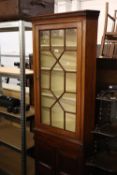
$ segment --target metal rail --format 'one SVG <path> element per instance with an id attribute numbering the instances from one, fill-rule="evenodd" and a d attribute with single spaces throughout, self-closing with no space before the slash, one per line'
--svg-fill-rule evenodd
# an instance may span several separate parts
<path id="1" fill-rule="evenodd" d="M 20 58 L 20 71 L 21 75 L 20 76 L 21 92 L 21 107 L 20 111 L 21 109 L 20 115 L 21 113 L 21 133 L 22 131 L 21 136 L 21 174 L 23 175 L 27 175 L 27 166 L 26 149 L 26 126 L 25 109 L 25 30 L 24 21 L 19 21 L 19 40 L 20 44 L 19 42 Z"/>

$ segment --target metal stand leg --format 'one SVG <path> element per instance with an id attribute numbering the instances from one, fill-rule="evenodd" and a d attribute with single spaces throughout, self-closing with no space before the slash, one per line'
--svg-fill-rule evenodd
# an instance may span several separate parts
<path id="1" fill-rule="evenodd" d="M 2 87 L 2 77 L 0 75 L 0 94 L 4 93 L 3 92 Z M 0 48 L 0 67 L 1 65 L 1 46 Z"/>
<path id="2" fill-rule="evenodd" d="M 20 45 L 19 43 L 20 47 L 20 73 L 21 73 L 20 77 L 21 87 L 21 133 L 22 131 L 21 135 L 22 139 L 21 137 L 21 175 L 27 175 L 27 165 L 26 148 L 26 126 L 25 109 L 25 30 L 24 21 L 20 21 L 19 24 L 19 37 Z"/>

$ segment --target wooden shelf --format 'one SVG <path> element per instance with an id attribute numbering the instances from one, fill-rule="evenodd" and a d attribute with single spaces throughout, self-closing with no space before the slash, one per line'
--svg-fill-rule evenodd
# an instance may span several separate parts
<path id="1" fill-rule="evenodd" d="M 8 110 L 4 107 L 1 107 L 0 105 L 0 113 L 3 114 L 7 115 L 8 117 L 6 118 L 11 117 L 13 117 L 17 119 L 20 119 L 20 112 L 19 114 L 15 114 L 11 112 L 11 113 L 6 111 Z M 33 116 L 34 116 L 35 112 L 34 113 L 34 108 L 35 107 L 31 106 L 29 111 L 26 111 L 26 119 L 28 119 Z"/>
<path id="2" fill-rule="evenodd" d="M 2 83 L 2 86 L 1 91 L 3 95 L 16 98 L 19 99 L 21 99 L 21 86 L 12 84 L 8 83 L 10 84 L 4 83 Z M 25 96 L 26 104 L 29 104 L 30 102 L 30 88 L 29 87 L 25 87 Z"/>
<path id="3" fill-rule="evenodd" d="M 109 40 L 110 42 L 110 40 L 114 41 L 114 39 L 116 43 L 117 41 L 117 32 L 107 32 L 105 35 L 107 40 Z"/>
<path id="4" fill-rule="evenodd" d="M 117 97 L 109 97 L 111 98 L 105 97 L 96 97 L 96 100 L 106 101 L 111 102 L 117 102 Z"/>
<path id="5" fill-rule="evenodd" d="M 4 76 L 13 77 L 19 77 L 20 75 L 20 69 L 15 67 L 0 67 L 0 75 Z M 30 76 L 33 75 L 33 70 L 27 69 L 25 71 L 26 76 Z"/>
<path id="6" fill-rule="evenodd" d="M 101 128 L 96 129 L 93 131 L 92 132 L 92 133 L 97 134 L 104 136 L 111 137 L 109 138 L 113 138 L 117 137 L 117 124 L 112 124 L 110 127 L 109 125 Z"/>
<path id="7" fill-rule="evenodd" d="M 13 123 L 8 123 L 2 122 L 0 124 L 0 142 L 19 151 L 21 151 L 21 128 L 19 128 L 19 127 L 12 124 Z M 28 149 L 34 146 L 33 134 L 27 130 L 26 132 L 27 144 L 27 149 Z"/>
<path id="8" fill-rule="evenodd" d="M 86 165 L 90 167 L 94 167 L 99 169 L 102 170 L 106 171 L 107 172 L 113 173 L 117 173 L 117 152 L 112 152 L 113 151 L 109 152 L 105 152 L 97 154 L 92 157 L 87 161 Z"/>
<path id="9" fill-rule="evenodd" d="M 9 175 L 21 175 L 21 154 L 19 152 L 15 151 L 14 152 L 11 148 L 10 150 L 9 148 L 2 145 L 0 145 L 0 170 L 4 171 L 3 172 L 8 174 Z M 35 164 L 34 159 L 28 156 L 27 157 L 27 174 L 30 175 L 34 175 L 35 173 Z"/>
<path id="10" fill-rule="evenodd" d="M 15 92 L 20 92 L 21 91 L 21 87 L 18 85 L 16 85 L 8 83 L 2 83 L 2 87 L 3 89 Z M 29 87 L 27 87 L 25 88 L 26 94 L 29 94 Z"/>

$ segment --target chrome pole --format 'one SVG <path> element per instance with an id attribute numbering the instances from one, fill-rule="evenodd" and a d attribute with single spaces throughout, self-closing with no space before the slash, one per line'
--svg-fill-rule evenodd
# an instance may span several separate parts
<path id="1" fill-rule="evenodd" d="M 0 94 L 3 94 L 2 83 L 2 76 L 0 76 Z M 0 67 L 1 65 L 1 45 L 0 47 Z"/>
<path id="2" fill-rule="evenodd" d="M 19 23 L 19 40 L 20 44 L 19 42 L 20 59 L 20 76 L 21 92 L 21 103 L 20 108 L 21 112 L 20 110 L 21 118 L 21 175 L 27 175 L 27 164 L 26 147 L 26 126 L 25 109 L 25 28 L 24 21 L 20 20 Z"/>

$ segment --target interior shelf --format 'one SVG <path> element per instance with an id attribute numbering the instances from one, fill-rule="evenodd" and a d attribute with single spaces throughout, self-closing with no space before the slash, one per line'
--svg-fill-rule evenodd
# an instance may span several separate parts
<path id="1" fill-rule="evenodd" d="M 51 48 L 55 49 L 53 48 L 57 49 L 55 48 L 60 49 L 65 49 L 67 51 L 76 51 L 77 49 L 77 47 L 71 46 L 65 46 L 67 47 L 55 45 L 53 47 L 52 45 Z M 46 45 L 41 45 L 41 49 L 42 51 L 44 50 L 47 51 L 45 50 L 50 50 L 50 47 L 51 46 Z"/>
<path id="2" fill-rule="evenodd" d="M 97 168 L 103 170 L 107 172 L 113 173 L 117 173 L 117 152 L 111 152 L 113 151 L 107 152 L 106 151 L 95 155 L 88 160 L 86 164 L 88 166 Z"/>
<path id="3" fill-rule="evenodd" d="M 9 76 L 18 77 L 20 76 L 20 68 L 12 67 L 0 67 L 0 75 L 4 76 L 8 76 L 9 78 Z M 33 74 L 33 70 L 27 69 L 25 71 L 25 75 L 28 76 L 34 75 Z"/>
<path id="4" fill-rule="evenodd" d="M 76 100 L 76 94 L 75 93 L 71 93 L 70 95 L 70 93 L 66 93 L 66 95 L 61 98 L 64 100 L 75 102 Z M 42 95 L 43 97 L 47 97 L 54 98 L 52 94 L 48 92 L 43 92 L 42 90 Z M 57 94 L 57 93 L 56 92 L 56 94 Z M 58 94 L 59 94 L 59 93 L 58 92 Z"/>
<path id="5" fill-rule="evenodd" d="M 6 122 L 2 123 L 1 121 L 0 128 L 0 142 L 13 148 L 19 151 L 21 151 L 21 128 L 10 123 L 4 123 Z M 34 146 L 33 135 L 30 131 L 26 130 L 27 145 L 27 149 L 32 148 Z"/>
<path id="6" fill-rule="evenodd" d="M 57 68 L 55 70 L 55 68 L 51 70 L 51 68 L 49 67 L 42 67 L 41 70 L 44 71 L 63 71 L 63 69 Z M 71 73 L 69 72 L 73 73 L 71 72 L 75 73 L 78 72 L 74 69 L 70 68 L 70 65 L 68 70 L 67 68 L 65 71 Z"/>
<path id="7" fill-rule="evenodd" d="M 9 148 L 2 145 L 0 145 L 0 170 L 4 171 L 3 172 L 8 174 L 9 175 L 21 175 L 21 154 L 18 152 L 14 151 L 11 149 L 9 149 Z M 34 159 L 28 156 L 27 157 L 27 174 L 29 175 L 33 175 L 35 174 L 34 170 L 35 171 Z"/>

